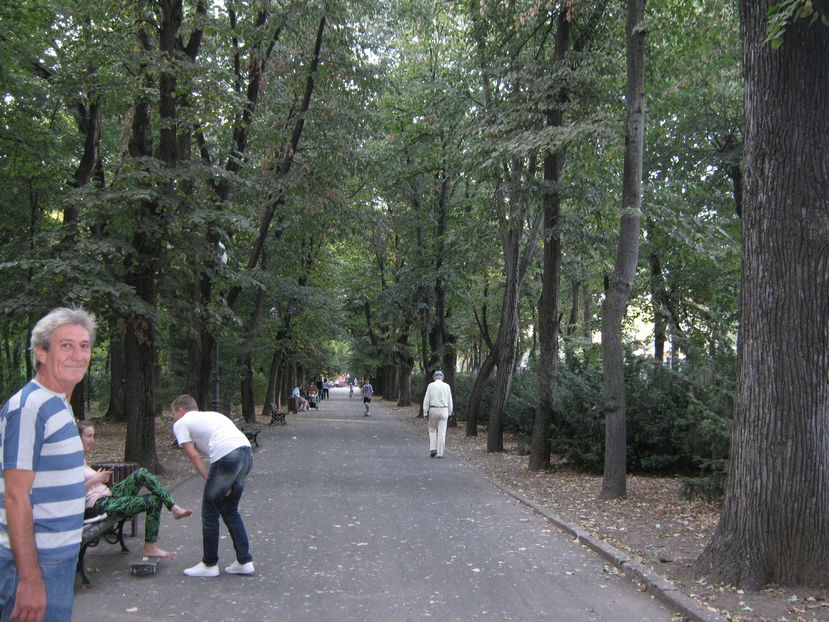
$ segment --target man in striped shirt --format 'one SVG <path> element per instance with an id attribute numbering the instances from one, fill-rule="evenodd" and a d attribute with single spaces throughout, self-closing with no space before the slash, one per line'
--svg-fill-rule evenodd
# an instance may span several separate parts
<path id="1" fill-rule="evenodd" d="M 85 494 L 82 445 L 76 427 L 70 401 L 74 386 L 82 380 L 89 366 L 96 325 L 93 316 L 80 309 L 57 308 L 36 323 L 31 336 L 31 347 L 35 360 L 36 376 L 9 400 L 0 412 L 0 462 L 2 467 L 0 517 L 0 619 L 21 622 L 70 622 L 76 566 L 82 531 Z"/>

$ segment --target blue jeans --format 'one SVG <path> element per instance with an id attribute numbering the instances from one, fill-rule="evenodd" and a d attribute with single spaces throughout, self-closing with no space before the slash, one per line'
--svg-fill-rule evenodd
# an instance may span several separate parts
<path id="1" fill-rule="evenodd" d="M 43 622 L 71 622 L 74 591 L 74 583 L 77 566 L 77 557 L 68 560 L 58 561 L 40 561 L 41 572 L 46 592 L 47 606 Z M 9 622 L 13 611 L 18 583 L 18 573 L 13 560 L 0 559 L 0 622 Z"/>
<path id="2" fill-rule="evenodd" d="M 252 561 L 249 549 L 248 535 L 237 508 L 244 489 L 246 478 L 252 467 L 252 449 L 246 446 L 238 448 L 211 464 L 203 493 L 202 510 L 203 554 L 202 562 L 208 567 L 218 564 L 219 520 L 220 515 L 228 530 L 236 553 L 236 560 L 242 564 Z"/>

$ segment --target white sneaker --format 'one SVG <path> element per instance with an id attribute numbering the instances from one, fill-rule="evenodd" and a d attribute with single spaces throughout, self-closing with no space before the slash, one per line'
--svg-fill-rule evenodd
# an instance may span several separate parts
<path id="1" fill-rule="evenodd" d="M 214 577 L 219 576 L 220 573 L 217 565 L 211 566 L 206 566 L 203 562 L 199 562 L 198 564 L 190 568 L 184 569 L 183 574 L 193 577 Z"/>
<path id="2" fill-rule="evenodd" d="M 229 566 L 224 569 L 226 573 L 230 574 L 249 575 L 254 574 L 255 570 L 254 565 L 252 561 L 247 563 L 241 564 L 237 561 L 235 561 Z"/>

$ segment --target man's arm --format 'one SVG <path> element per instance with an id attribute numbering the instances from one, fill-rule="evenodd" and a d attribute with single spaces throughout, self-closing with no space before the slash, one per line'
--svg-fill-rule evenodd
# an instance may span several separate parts
<path id="1" fill-rule="evenodd" d="M 196 448 L 194 442 L 190 441 L 182 444 L 181 446 L 187 455 L 197 472 L 205 479 L 207 479 L 209 473 L 202 457 Z"/>
<path id="2" fill-rule="evenodd" d="M 3 473 L 5 484 L 4 498 L 10 543 L 19 578 L 19 583 L 16 594 L 15 604 L 10 616 L 17 622 L 39 622 L 44 618 L 46 607 L 46 596 L 35 542 L 33 516 L 30 494 L 34 482 L 35 472 L 21 469 L 5 469 Z"/>

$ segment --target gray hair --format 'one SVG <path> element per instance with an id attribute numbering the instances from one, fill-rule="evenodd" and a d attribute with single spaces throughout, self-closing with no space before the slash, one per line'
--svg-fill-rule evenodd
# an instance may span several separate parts
<path id="1" fill-rule="evenodd" d="M 433 375 L 434 378 L 444 378 L 444 374 L 442 371 L 438 370 L 436 370 Z"/>
<path id="2" fill-rule="evenodd" d="M 90 344 L 94 344 L 97 325 L 94 315 L 80 308 L 57 307 L 51 311 L 37 322 L 31 333 L 30 347 L 36 369 L 39 365 L 35 353 L 35 348 L 40 347 L 48 351 L 52 335 L 59 326 L 70 324 L 80 326 L 88 331 L 90 339 Z"/>

